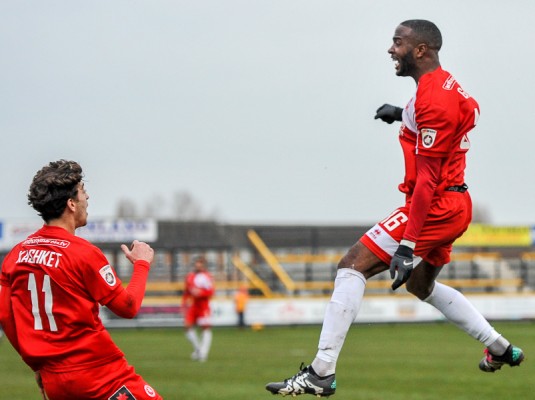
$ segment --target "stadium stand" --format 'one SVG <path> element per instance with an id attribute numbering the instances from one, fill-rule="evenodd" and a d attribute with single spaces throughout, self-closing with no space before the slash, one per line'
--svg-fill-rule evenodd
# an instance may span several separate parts
<path id="1" fill-rule="evenodd" d="M 365 226 L 315 226 L 299 225 L 291 226 L 269 225 L 227 225 L 214 222 L 184 222 L 158 221 L 158 239 L 151 244 L 157 253 L 150 273 L 145 304 L 179 304 L 183 288 L 183 281 L 193 258 L 200 253 L 207 258 L 210 271 L 216 279 L 217 295 L 230 297 L 240 285 L 247 284 L 251 295 L 269 298 L 281 296 L 327 296 L 331 291 L 338 261 L 346 251 L 369 227 Z M 479 248 L 455 248 L 451 263 L 443 270 L 440 280 L 466 293 L 513 293 L 529 291 L 535 289 L 535 249 L 523 247 L 511 249 Z M 131 273 L 131 265 L 124 259 L 117 243 L 96 243 L 105 253 L 123 280 L 127 281 Z M 391 281 L 387 271 L 369 280 L 367 286 L 367 295 L 396 295 L 390 289 Z"/>

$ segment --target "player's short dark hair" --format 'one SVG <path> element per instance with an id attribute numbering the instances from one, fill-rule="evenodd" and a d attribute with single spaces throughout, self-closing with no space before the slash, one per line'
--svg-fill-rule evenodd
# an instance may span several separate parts
<path id="1" fill-rule="evenodd" d="M 420 43 L 424 43 L 428 45 L 429 48 L 439 51 L 442 45 L 442 36 L 440 31 L 434 23 L 427 20 L 415 19 L 402 22 L 400 25 L 405 26 L 412 29 L 414 33 L 416 41 Z"/>
<path id="2" fill-rule="evenodd" d="M 200 263 L 206 264 L 207 262 L 206 257 L 202 255 L 198 256 L 197 256 L 193 259 L 193 263 L 202 262 Z"/>
<path id="3" fill-rule="evenodd" d="M 67 205 L 67 200 L 76 198 L 78 189 L 78 184 L 83 180 L 83 174 L 81 166 L 76 161 L 68 161 L 62 160 L 51 162 L 36 173 L 29 188 L 28 197 L 28 204 L 35 209 L 45 222 L 58 218 L 62 215 Z"/>

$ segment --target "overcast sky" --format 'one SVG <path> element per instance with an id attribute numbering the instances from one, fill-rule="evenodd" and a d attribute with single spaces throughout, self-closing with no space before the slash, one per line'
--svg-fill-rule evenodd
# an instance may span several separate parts
<path id="1" fill-rule="evenodd" d="M 396 187 L 403 178 L 402 156 L 397 137 L 398 126 L 374 121 L 375 110 L 385 102 L 404 106 L 416 90 L 413 79 L 397 77 L 387 51 L 396 26 L 405 19 L 420 18 L 432 20 L 442 31 L 444 43 L 440 56 L 443 65 L 481 105 L 481 119 L 471 135 L 472 148 L 468 154 L 467 180 L 474 202 L 488 211 L 495 224 L 535 224 L 535 135 L 533 124 L 535 105 L 535 81 L 533 53 L 535 2 L 531 0 L 370 1 L 304 0 L 136 0 L 0 1 L 0 133 L 2 171 L 0 177 L 0 219 L 33 218 L 36 214 L 26 203 L 26 192 L 34 173 L 49 161 L 61 158 L 78 160 L 85 170 L 90 218 L 114 216 L 119 199 L 130 198 L 141 207 L 157 195 L 170 201 L 174 193 L 186 190 L 200 203 L 206 213 L 216 213 L 222 223 L 271 223 L 350 224 L 375 223 L 404 202 Z"/>

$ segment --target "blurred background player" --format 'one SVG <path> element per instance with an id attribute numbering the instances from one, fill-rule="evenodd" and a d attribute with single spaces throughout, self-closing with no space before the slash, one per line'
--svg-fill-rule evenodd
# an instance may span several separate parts
<path id="1" fill-rule="evenodd" d="M 185 287 L 183 295 L 184 324 L 186 337 L 191 342 L 194 351 L 191 355 L 191 359 L 203 362 L 207 360 L 212 342 L 211 317 L 210 301 L 215 291 L 213 278 L 207 270 L 207 263 L 205 257 L 198 257 L 194 260 L 193 269 L 185 278 Z M 197 325 L 201 329 L 201 333 L 199 337 L 196 329 Z"/>
<path id="2" fill-rule="evenodd" d="M 439 310 L 450 321 L 486 346 L 484 356 L 478 367 L 485 372 L 494 372 L 504 365 L 518 366 L 524 358 L 522 350 L 512 345 L 494 329 L 461 293 L 450 287 L 435 281 L 444 265 L 449 263 L 453 242 L 467 230 L 472 216 L 472 204 L 464 179 L 467 152 L 470 146 L 468 132 L 476 125 L 479 114 L 479 105 L 459 84 L 451 74 L 441 68 L 438 53 L 442 45 L 442 35 L 434 23 L 424 20 L 409 20 L 401 23 L 396 29 L 388 52 L 395 64 L 396 75 L 412 77 L 417 84 L 416 93 L 404 109 L 385 104 L 378 109 L 375 118 L 387 122 L 402 121 L 399 136 L 405 162 L 405 180 L 398 188 L 406 195 L 406 203 L 373 227 L 349 250 L 339 263 L 332 296 L 326 310 L 316 356 L 311 365 L 303 367 L 296 375 L 281 382 L 270 382 L 265 388 L 273 393 L 297 395 L 305 393 L 323 396 L 334 395 L 336 388 L 335 369 L 347 332 L 358 314 L 368 278 L 389 269 L 395 290 L 405 283 L 408 291 Z"/>
<path id="3" fill-rule="evenodd" d="M 0 322 L 8 339 L 22 358 L 36 373 L 36 379 L 44 398 L 46 394 L 50 400 L 77 399 L 162 399 L 127 362 L 122 352 L 115 344 L 99 318 L 99 305 L 104 305 L 120 317 L 133 318 L 139 310 L 145 291 L 145 284 L 155 252 L 148 244 L 135 240 L 130 249 L 125 245 L 120 246 L 125 256 L 133 265 L 133 274 L 126 289 L 100 249 L 83 239 L 75 236 L 75 230 L 87 224 L 88 195 L 84 187 L 82 167 L 74 161 L 58 160 L 43 167 L 34 177 L 28 193 L 28 201 L 45 222 L 42 228 L 14 247 L 4 259 L 0 276 Z"/>

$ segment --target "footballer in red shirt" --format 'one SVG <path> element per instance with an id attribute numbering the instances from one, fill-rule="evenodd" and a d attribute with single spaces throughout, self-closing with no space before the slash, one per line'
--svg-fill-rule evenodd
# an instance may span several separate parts
<path id="1" fill-rule="evenodd" d="M 283 381 L 267 383 L 266 389 L 274 394 L 291 395 L 309 394 L 327 396 L 334 394 L 336 389 L 335 369 L 348 329 L 356 318 L 362 302 L 367 279 L 388 269 L 393 280 L 392 289 L 396 290 L 405 283 L 407 291 L 440 311 L 444 317 L 484 345 L 485 355 L 478 365 L 483 372 L 495 372 L 504 365 L 517 366 L 525 359 L 523 352 L 498 333 L 460 292 L 435 280 L 445 264 L 449 262 L 453 243 L 467 229 L 472 217 L 472 205 L 465 181 L 466 153 L 470 146 L 468 134 L 476 125 L 480 112 L 478 104 L 459 84 L 452 74 L 442 69 L 438 54 L 442 44 L 441 32 L 434 23 L 426 20 L 409 20 L 401 23 L 396 29 L 388 52 L 395 63 L 395 69 L 398 76 L 413 78 L 417 86 L 415 94 L 404 109 L 387 104 L 380 107 L 375 117 L 389 123 L 402 121 L 399 136 L 405 163 L 405 178 L 398 188 L 406 195 L 405 204 L 374 226 L 353 245 L 339 263 L 332 296 L 326 310 L 317 353 L 311 364 L 303 368 L 294 376 Z"/>
<path id="2" fill-rule="evenodd" d="M 453 242 L 467 229 L 472 217 L 472 209 L 471 200 L 464 181 L 464 173 L 466 165 L 466 152 L 471 148 L 467 133 L 475 127 L 479 114 L 479 104 L 466 93 L 452 75 L 439 66 L 435 70 L 424 75 L 419 79 L 416 93 L 402 112 L 402 124 L 398 134 L 405 161 L 405 177 L 398 190 L 406 194 L 406 203 L 368 231 L 360 241 L 384 262 L 389 264 L 401 241 L 414 245 L 415 254 L 435 266 L 441 266 L 449 262 Z"/>
<path id="3" fill-rule="evenodd" d="M 50 163 L 37 172 L 30 187 L 28 201 L 45 221 L 43 227 L 13 248 L 4 259 L 0 276 L 0 322 L 8 339 L 28 366 L 34 371 L 41 390 L 50 400 L 73 399 L 161 399 L 157 392 L 142 379 L 126 361 L 123 353 L 115 344 L 99 318 L 99 305 L 105 305 L 120 317 L 133 318 L 139 310 L 145 291 L 145 284 L 154 255 L 153 249 L 146 243 L 134 241 L 131 247 L 121 246 L 126 258 L 133 263 L 133 275 L 126 289 L 100 249 L 75 234 L 75 229 L 87 223 L 88 196 L 84 188 L 82 168 L 76 162 L 60 160 Z"/>
<path id="4" fill-rule="evenodd" d="M 201 256 L 196 258 L 193 265 L 193 271 L 187 274 L 184 282 L 185 286 L 183 296 L 184 324 L 186 332 L 186 338 L 191 342 L 194 351 L 191 356 L 192 360 L 203 362 L 207 360 L 211 345 L 212 340 L 211 319 L 210 300 L 214 293 L 215 289 L 212 275 L 207 270 L 207 263 L 205 258 Z M 201 335 L 198 335 L 194 327 L 199 326 L 201 330 Z"/>

